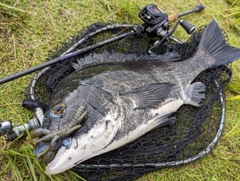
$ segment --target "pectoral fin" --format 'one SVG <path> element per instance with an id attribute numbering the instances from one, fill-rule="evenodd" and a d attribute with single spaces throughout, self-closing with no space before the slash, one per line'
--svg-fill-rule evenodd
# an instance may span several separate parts
<path id="1" fill-rule="evenodd" d="M 153 83 L 155 84 L 151 84 L 137 88 L 127 92 L 121 93 L 120 94 L 120 95 L 129 97 L 134 101 L 136 105 L 135 109 L 146 108 L 153 108 L 158 106 L 168 98 L 168 94 L 170 93 L 172 88 L 175 84 L 169 83 Z"/>

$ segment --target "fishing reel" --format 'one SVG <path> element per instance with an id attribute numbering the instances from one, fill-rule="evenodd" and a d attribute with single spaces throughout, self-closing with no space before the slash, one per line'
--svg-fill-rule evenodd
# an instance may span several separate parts
<path id="1" fill-rule="evenodd" d="M 190 13 L 195 12 L 202 11 L 205 7 L 201 4 L 199 5 L 193 9 L 182 13 L 177 15 L 178 14 L 173 14 L 168 16 L 164 11 L 157 7 L 157 5 L 153 4 L 149 4 L 144 8 L 140 11 L 139 16 L 145 24 L 144 23 L 145 29 L 145 31 L 149 33 L 149 35 L 154 36 L 160 37 L 160 40 L 156 42 L 154 46 L 149 49 L 148 52 L 150 55 L 153 54 L 152 49 L 153 49 L 160 45 L 165 41 L 169 39 L 171 39 L 176 42 L 178 43 L 182 43 L 181 41 L 175 38 L 171 37 L 177 26 L 180 24 L 188 34 L 190 34 L 195 30 L 195 26 L 182 19 L 178 20 L 174 27 L 170 31 L 170 22 L 174 22 L 175 21 L 180 17 Z"/>
<path id="2" fill-rule="evenodd" d="M 199 5 L 195 8 L 186 12 L 182 13 L 178 15 L 177 14 L 173 14 L 168 16 L 164 11 L 157 7 L 158 6 L 154 4 L 150 4 L 148 5 L 140 11 L 139 16 L 141 19 L 145 24 L 146 28 L 146 32 L 153 36 L 163 37 L 169 34 L 170 22 L 176 21 L 178 18 L 185 15 L 193 12 L 202 11 L 204 8 L 205 7 L 201 4 Z M 183 20 L 179 20 L 176 24 L 178 25 L 179 24 L 183 27 L 188 34 L 190 34 L 195 30 L 195 26 Z"/>
<path id="3" fill-rule="evenodd" d="M 150 34 L 154 36 L 157 36 L 155 35 L 162 37 L 168 32 L 170 25 L 169 21 L 168 20 L 168 16 L 164 11 L 160 9 L 154 4 L 149 4 L 151 5 L 148 5 L 140 11 L 139 16 L 141 19 L 146 25 L 146 31 Z"/>

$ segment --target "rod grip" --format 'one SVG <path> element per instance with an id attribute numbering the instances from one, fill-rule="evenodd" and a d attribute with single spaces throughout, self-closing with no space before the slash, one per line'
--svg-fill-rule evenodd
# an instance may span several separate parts
<path id="1" fill-rule="evenodd" d="M 173 22 L 177 20 L 178 19 L 178 15 L 176 14 L 172 14 L 168 16 L 168 20 L 169 22 Z"/>

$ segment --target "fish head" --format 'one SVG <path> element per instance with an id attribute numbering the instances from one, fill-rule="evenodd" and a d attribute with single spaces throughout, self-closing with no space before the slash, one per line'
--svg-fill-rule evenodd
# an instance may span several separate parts
<path id="1" fill-rule="evenodd" d="M 92 127 L 89 131 L 82 133 L 79 128 L 79 130 L 72 138 L 70 147 L 68 149 L 66 146 L 62 146 L 58 151 L 53 160 L 47 165 L 46 169 L 46 173 L 51 174 L 55 174 L 60 173 L 71 168 L 75 166 L 79 163 L 83 162 L 88 159 L 103 153 L 106 152 L 106 148 L 111 142 L 115 136 L 118 129 L 117 128 L 116 121 L 113 119 L 100 119 L 97 124 L 92 125 Z"/>
<path id="2" fill-rule="evenodd" d="M 103 153 L 107 151 L 106 147 L 109 145 L 115 136 L 120 126 L 119 117 L 120 111 L 118 106 L 113 102 L 110 94 L 102 90 L 92 86 L 85 85 L 83 86 L 79 85 L 75 90 L 67 91 L 62 89 L 58 90 L 61 94 L 57 92 L 57 94 L 53 95 L 50 100 L 49 107 L 44 116 L 44 124 L 43 126 L 58 136 L 57 130 L 62 130 L 64 126 L 68 128 L 62 132 L 67 132 L 73 128 L 72 123 L 79 120 L 77 119 L 82 115 L 77 115 L 78 109 L 84 106 L 87 113 L 85 117 L 76 124 L 81 126 L 69 135 L 63 135 L 57 142 L 61 142 L 61 146 L 54 150 L 50 148 L 51 149 L 41 156 L 49 158 L 50 159 L 41 159 L 47 161 L 46 173 L 51 174 L 55 174 L 63 172 L 88 159 Z M 65 136 L 72 140 L 66 144 L 62 143 Z M 51 139 L 46 143 L 51 144 Z M 51 157 L 47 156 L 51 154 Z"/>
<path id="3" fill-rule="evenodd" d="M 67 108 L 66 104 L 62 102 L 58 102 L 60 103 L 56 103 L 49 107 L 45 114 L 43 128 L 40 128 L 31 132 L 32 137 L 40 137 L 33 152 L 40 162 L 49 163 L 54 157 L 59 149 L 63 146 L 69 148 L 71 143 L 71 137 L 74 132 L 80 127 L 81 127 L 80 122 L 82 122 L 86 114 L 85 106 L 78 106 L 78 109 L 74 109 L 74 108 L 70 106 Z"/>

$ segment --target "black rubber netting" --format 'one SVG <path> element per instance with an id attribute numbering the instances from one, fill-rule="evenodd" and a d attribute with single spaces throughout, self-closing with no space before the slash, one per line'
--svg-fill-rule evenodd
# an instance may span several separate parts
<path id="1" fill-rule="evenodd" d="M 164 167 L 185 164 L 201 158 L 212 150 L 220 136 L 223 128 L 225 106 L 224 93 L 226 85 L 230 79 L 231 75 L 231 69 L 227 66 L 220 66 L 213 69 L 209 69 L 201 73 L 194 81 L 202 81 L 206 86 L 206 98 L 201 107 L 196 107 L 188 105 L 182 106 L 174 115 L 178 121 L 171 126 L 163 127 L 153 130 L 129 144 L 110 152 L 90 159 L 74 167 L 73 170 L 83 177 L 88 180 L 134 180 L 147 173 L 153 171 L 158 170 Z M 93 52 L 98 53 L 102 53 L 106 50 L 110 52 L 129 54 L 147 54 L 147 50 L 156 42 L 157 38 L 149 37 L 148 34 L 138 34 L 95 49 L 77 57 L 71 59 L 54 65 L 50 68 L 41 72 L 34 78 L 30 85 L 30 89 L 34 89 L 34 91 L 27 92 L 27 97 L 33 97 L 47 104 L 52 92 L 61 79 L 74 72 L 70 62 L 73 62 Z M 58 57 L 80 40 L 82 40 L 73 50 L 79 49 L 131 30 L 131 25 L 126 25 L 122 27 L 120 25 L 96 23 L 90 26 L 85 30 L 80 32 L 62 44 L 50 53 L 49 60 Z M 196 50 L 198 43 L 206 26 L 202 26 L 194 32 L 188 40 L 181 45 L 170 40 L 159 47 L 154 49 L 154 53 L 158 54 L 162 54 L 168 51 L 177 51 L 180 55 L 182 61 L 192 56 Z"/>

